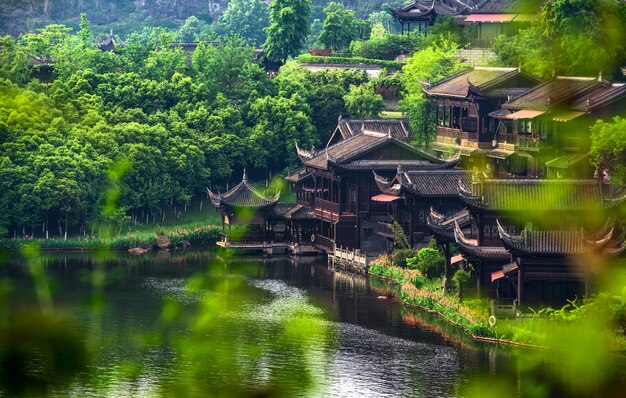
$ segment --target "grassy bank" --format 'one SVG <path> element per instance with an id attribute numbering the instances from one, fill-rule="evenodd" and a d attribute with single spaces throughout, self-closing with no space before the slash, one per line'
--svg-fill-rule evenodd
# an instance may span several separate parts
<path id="1" fill-rule="evenodd" d="M 444 295 L 441 286 L 441 278 L 426 279 L 419 271 L 396 266 L 390 256 L 381 256 L 370 264 L 369 273 L 397 285 L 397 293 L 404 304 L 417 307 L 437 314 L 443 319 L 471 334 L 474 338 L 486 341 L 565 351 L 573 347 L 593 340 L 595 349 L 600 353 L 613 352 L 626 352 L 626 337 L 624 331 L 626 323 L 626 288 L 621 296 L 612 296 L 606 293 L 584 303 L 573 302 L 557 310 L 546 308 L 524 317 L 512 319 L 498 319 L 494 327 L 488 326 L 489 313 L 487 299 L 461 300 L 457 294 Z"/>
<path id="2" fill-rule="evenodd" d="M 6 239 L 0 240 L 0 250 L 18 250 L 24 247 L 35 245 L 42 249 L 79 250 L 85 250 L 99 248 L 106 248 L 116 250 L 124 250 L 137 247 L 156 247 L 156 233 L 153 226 L 152 230 L 135 231 L 113 237 L 73 237 L 66 239 L 61 238 L 45 239 Z M 199 223 L 161 228 L 159 232 L 170 239 L 174 247 L 184 247 L 187 243 L 193 246 L 204 246 L 212 244 L 219 240 L 221 235 L 221 228 L 214 225 L 206 225 Z"/>
<path id="3" fill-rule="evenodd" d="M 400 297 L 403 303 L 421 308 L 425 310 L 438 313 L 443 318 L 475 336 L 488 337 L 495 337 L 493 329 L 488 326 L 488 314 L 478 300 L 463 301 L 456 295 L 444 295 L 441 286 L 441 279 L 427 279 L 418 271 L 395 266 L 389 257 L 383 256 L 373 261 L 370 266 L 369 274 L 381 277 L 398 284 L 400 291 Z"/>

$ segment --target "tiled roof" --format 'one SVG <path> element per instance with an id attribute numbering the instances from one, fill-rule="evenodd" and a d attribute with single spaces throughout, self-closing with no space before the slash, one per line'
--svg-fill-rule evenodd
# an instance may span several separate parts
<path id="1" fill-rule="evenodd" d="M 299 154 L 303 162 L 308 166 L 320 169 L 327 169 L 329 164 L 345 164 L 377 148 L 389 143 L 400 146 L 414 153 L 417 157 L 437 163 L 446 163 L 432 155 L 414 147 L 404 142 L 394 138 L 388 134 L 376 133 L 366 131 L 339 142 L 324 149 L 302 154 L 300 149 Z"/>
<path id="2" fill-rule="evenodd" d="M 454 166 L 458 162 L 434 163 L 432 161 L 424 160 L 399 161 L 397 160 L 358 160 L 342 164 L 337 164 L 338 168 L 353 170 L 396 170 L 399 166 L 407 170 L 435 170 L 446 169 Z"/>
<path id="3" fill-rule="evenodd" d="M 510 260 L 510 254 L 505 247 L 495 247 L 479 246 L 476 239 L 468 239 L 464 234 L 459 224 L 455 222 L 454 232 L 455 240 L 459 248 L 464 255 L 470 259 L 477 258 L 477 259 L 495 261 L 501 261 L 505 262 Z"/>
<path id="4" fill-rule="evenodd" d="M 533 254 L 556 255 L 564 255 L 579 254 L 604 248 L 611 240 L 613 232 L 613 228 L 608 229 L 604 236 L 600 236 L 593 240 L 589 240 L 582 229 L 568 230 L 546 230 L 530 231 L 524 230 L 518 235 L 513 235 L 507 232 L 498 221 L 498 228 L 500 236 L 505 245 L 509 250 L 523 252 Z"/>
<path id="5" fill-rule="evenodd" d="M 462 229 L 470 225 L 471 225 L 471 218 L 469 210 L 462 210 L 456 213 L 447 216 L 436 211 L 431 207 L 429 215 L 427 217 L 427 224 L 430 230 L 440 238 L 445 238 L 455 241 L 454 232 L 455 224 L 458 224 Z"/>
<path id="6" fill-rule="evenodd" d="M 477 7 L 472 10 L 472 13 L 502 13 L 513 12 L 512 7 L 516 0 L 483 0 L 479 1 Z"/>
<path id="7" fill-rule="evenodd" d="M 270 214 L 276 217 L 281 218 L 285 218 L 288 213 L 298 206 L 294 204 L 275 204 L 277 205 L 271 207 Z"/>
<path id="8" fill-rule="evenodd" d="M 417 17 L 430 15 L 433 11 L 439 15 L 456 15 L 465 11 L 474 6 L 476 2 L 475 0 L 416 0 L 402 7 L 388 6 L 392 13 L 398 17 Z"/>
<path id="9" fill-rule="evenodd" d="M 492 179 L 473 184 L 471 188 L 465 184 L 461 184 L 459 191 L 462 199 L 470 206 L 497 211 L 586 211 L 602 207 L 611 198 L 610 187 L 606 184 L 600 183 L 596 180 L 547 180 L 525 179 Z"/>
<path id="10" fill-rule="evenodd" d="M 387 134 L 391 134 L 392 137 L 401 140 L 407 140 L 413 137 L 413 134 L 407 119 L 356 119 L 344 118 L 339 120 L 335 133 L 339 132 L 344 140 L 345 139 L 357 135 L 365 131 Z"/>
<path id="11" fill-rule="evenodd" d="M 626 97 L 626 83 L 605 83 L 598 86 L 595 89 L 576 99 L 572 102 L 569 108 L 578 111 L 588 111 L 594 109 L 622 98 Z"/>
<path id="12" fill-rule="evenodd" d="M 513 77 L 517 76 L 521 71 L 517 68 L 474 67 L 474 68 L 462 72 L 423 88 L 426 94 L 433 96 L 439 95 L 443 96 L 462 97 L 469 95 L 471 89 L 488 90 L 489 87 Z"/>
<path id="13" fill-rule="evenodd" d="M 407 171 L 398 175 L 402 180 L 402 185 L 415 194 L 420 196 L 453 197 L 458 196 L 458 191 L 459 179 L 465 184 L 470 183 L 471 179 L 470 173 L 464 170 L 446 169 L 448 170 L 441 170 Z"/>
<path id="14" fill-rule="evenodd" d="M 244 171 L 243 178 L 241 182 L 224 194 L 216 194 L 209 190 L 208 191 L 212 204 L 216 207 L 220 207 L 224 206 L 229 207 L 238 207 L 261 208 L 276 205 L 279 199 L 280 193 L 278 193 L 273 197 L 266 197 L 252 186 L 248 181 L 245 170 Z"/>
<path id="15" fill-rule="evenodd" d="M 556 77 L 529 90 L 525 93 L 502 105 L 503 108 L 514 109 L 525 109 L 548 110 L 556 105 L 566 103 L 571 101 L 597 89 L 601 84 L 596 78 L 590 77 Z"/>
<path id="16" fill-rule="evenodd" d="M 297 205 L 284 215 L 286 219 L 295 220 L 310 220 L 315 219 L 314 209 L 310 206 L 306 205 Z"/>
<path id="17" fill-rule="evenodd" d="M 305 180 L 311 176 L 311 173 L 304 167 L 301 168 L 291 173 L 286 177 L 285 178 L 286 181 L 294 183 L 297 183 L 302 181 Z"/>

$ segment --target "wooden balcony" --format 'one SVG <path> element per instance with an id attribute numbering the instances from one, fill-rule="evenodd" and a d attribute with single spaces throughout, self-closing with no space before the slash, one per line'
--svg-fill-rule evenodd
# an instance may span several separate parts
<path id="1" fill-rule="evenodd" d="M 547 143 L 545 139 L 528 137 L 529 136 L 522 136 L 515 134 L 505 134 L 499 133 L 497 137 L 498 142 L 513 145 L 518 149 L 529 150 L 537 150 L 548 147 Z"/>
<path id="2" fill-rule="evenodd" d="M 314 213 L 316 217 L 324 221 L 332 222 L 336 222 L 341 220 L 348 221 L 352 220 L 356 220 L 356 215 L 345 208 L 343 209 L 338 203 L 316 197 L 314 200 Z"/>
<path id="3" fill-rule="evenodd" d="M 447 141 L 454 140 L 458 139 L 459 141 L 464 138 L 463 137 L 463 132 L 459 129 L 452 128 L 441 126 L 437 126 L 436 129 L 436 134 L 438 137 L 442 137 L 448 139 L 444 141 Z"/>
<path id="4" fill-rule="evenodd" d="M 329 253 L 333 252 L 334 246 L 334 241 L 331 239 L 327 237 L 317 234 L 313 234 L 312 238 L 311 236 L 312 245 L 321 250 L 323 250 Z"/>
<path id="5" fill-rule="evenodd" d="M 546 147 L 546 141 L 540 138 L 535 138 L 519 136 L 518 138 L 517 147 L 521 149 L 538 150 L 542 148 Z"/>

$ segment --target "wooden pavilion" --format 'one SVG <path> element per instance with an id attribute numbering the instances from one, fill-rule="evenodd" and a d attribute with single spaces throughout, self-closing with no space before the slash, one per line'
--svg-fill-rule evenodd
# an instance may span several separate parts
<path id="1" fill-rule="evenodd" d="M 413 29 L 423 34 L 427 34 L 428 28 L 434 24 L 436 19 L 440 15 L 459 16 L 468 13 L 470 9 L 474 6 L 474 1 L 448 0 L 414 0 L 414 1 L 402 7 L 395 7 L 388 4 L 388 7 L 395 19 L 399 21 L 401 25 L 401 33 L 409 32 Z"/>
<path id="2" fill-rule="evenodd" d="M 261 244 L 273 241 L 284 241 L 284 230 L 275 230 L 276 222 L 280 217 L 282 211 L 276 209 L 280 196 L 280 192 L 272 197 L 266 196 L 253 187 L 248 181 L 245 169 L 241 182 L 224 194 L 214 193 L 208 189 L 208 194 L 213 205 L 220 212 L 225 243 L 237 242 L 241 245 L 245 243 L 250 245 Z M 246 231 L 240 234 L 233 234 L 232 225 L 246 225 Z"/>

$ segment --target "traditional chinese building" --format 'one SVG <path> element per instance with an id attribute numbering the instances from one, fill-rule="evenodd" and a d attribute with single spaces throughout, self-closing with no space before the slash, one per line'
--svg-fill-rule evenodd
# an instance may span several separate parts
<path id="1" fill-rule="evenodd" d="M 522 179 L 514 180 L 474 179 L 470 185 L 460 182 L 459 195 L 467 210 L 447 217 L 433 210 L 428 220 L 429 225 L 439 241 L 450 242 L 453 238 L 466 260 L 474 266 L 478 289 L 491 297 L 516 299 L 519 305 L 529 302 L 549 304 L 568 298 L 585 295 L 593 268 L 603 255 L 620 253 L 623 249 L 623 235 L 617 233 L 611 222 L 607 222 L 610 212 L 606 210 L 621 203 L 622 197 L 607 184 L 599 180 L 550 180 Z"/>
<path id="2" fill-rule="evenodd" d="M 463 20 L 463 24 L 470 26 L 475 26 L 476 35 L 472 42 L 473 47 L 486 48 L 490 48 L 494 39 L 500 35 L 510 36 L 514 36 L 520 29 L 528 27 L 530 23 L 538 19 L 538 10 L 534 8 L 533 2 L 528 2 L 512 0 L 489 0 L 476 2 L 474 6 L 469 9 L 469 15 Z"/>
<path id="3" fill-rule="evenodd" d="M 377 234 L 382 237 L 392 240 L 394 239 L 394 232 L 391 223 L 395 221 L 402 227 L 412 246 L 432 234 L 426 221 L 432 207 L 436 208 L 446 214 L 454 214 L 465 208 L 458 195 L 458 188 L 459 180 L 469 182 L 470 178 L 469 173 L 463 170 L 449 168 L 438 170 L 405 170 L 399 167 L 396 174 L 391 180 L 374 173 L 374 178 L 378 188 L 382 193 L 371 198 L 373 202 L 388 203 L 388 219 L 378 223 Z"/>
<path id="4" fill-rule="evenodd" d="M 490 117 L 491 113 L 498 111 L 503 104 L 512 97 L 520 95 L 540 83 L 539 79 L 516 68 L 474 67 L 430 85 L 423 85 L 423 90 L 435 107 L 436 119 L 436 141 L 430 144 L 431 149 L 444 153 L 461 153 L 463 166 L 468 169 L 476 167 L 483 169 L 485 164 L 489 163 L 494 176 L 507 177 L 521 173 L 511 173 L 516 170 L 517 162 L 513 156 L 515 151 L 496 146 L 497 120 Z"/>
<path id="5" fill-rule="evenodd" d="M 214 193 L 208 189 L 209 196 L 213 205 L 220 213 L 222 221 L 222 229 L 224 236 L 223 246 L 236 242 L 240 244 L 260 245 L 275 241 L 285 242 L 284 229 L 284 224 L 277 231 L 276 226 L 281 217 L 288 209 L 277 209 L 280 193 L 272 197 L 265 196 L 251 185 L 244 170 L 242 181 L 224 194 Z M 240 230 L 232 231 L 232 225 L 246 225 L 245 232 Z"/>
<path id="6" fill-rule="evenodd" d="M 416 0 L 403 7 L 396 7 L 388 5 L 389 9 L 392 13 L 395 19 L 400 22 L 402 34 L 405 32 L 417 31 L 423 34 L 427 34 L 428 28 L 434 24 L 437 16 L 458 16 L 469 13 L 470 9 L 475 6 L 474 1 L 448 0 Z"/>
<path id="7" fill-rule="evenodd" d="M 358 131 L 348 130 L 347 122 L 340 122 L 340 126 L 325 148 L 308 151 L 297 147 L 298 154 L 303 163 L 304 167 L 288 177 L 288 181 L 294 183 L 298 204 L 311 206 L 315 217 L 319 224 L 319 232 L 311 236 L 312 243 L 327 251 L 332 251 L 335 245 L 376 253 L 385 251 L 387 244 L 385 239 L 376 235 L 377 223 L 387 219 L 388 204 L 369 200 L 381 193 L 374 178 L 373 171 L 384 177 L 393 177 L 396 173 L 398 166 L 408 170 L 420 169 L 425 170 L 433 170 L 453 167 L 457 162 L 442 160 L 431 154 L 418 149 L 404 142 L 412 134 L 407 130 L 403 130 L 403 124 L 395 121 L 395 128 L 383 122 L 377 126 L 372 120 L 368 126 L 379 129 L 383 126 L 383 131 L 368 131 L 366 122 L 350 121 L 352 128 L 360 126 Z"/>
<path id="8" fill-rule="evenodd" d="M 599 77 L 555 77 L 502 104 L 502 109 L 490 113 L 497 125 L 497 148 L 521 154 L 517 162 L 517 175 L 523 175 L 553 178 L 591 178 L 594 171 L 589 161 L 590 139 L 589 128 L 599 119 L 609 120 L 614 116 L 626 116 L 626 84 L 608 82 Z"/>
<path id="9" fill-rule="evenodd" d="M 125 44 L 120 38 L 113 34 L 112 29 L 108 35 L 99 35 L 94 42 L 99 49 L 103 51 L 115 51 L 119 47 L 123 47 Z"/>

